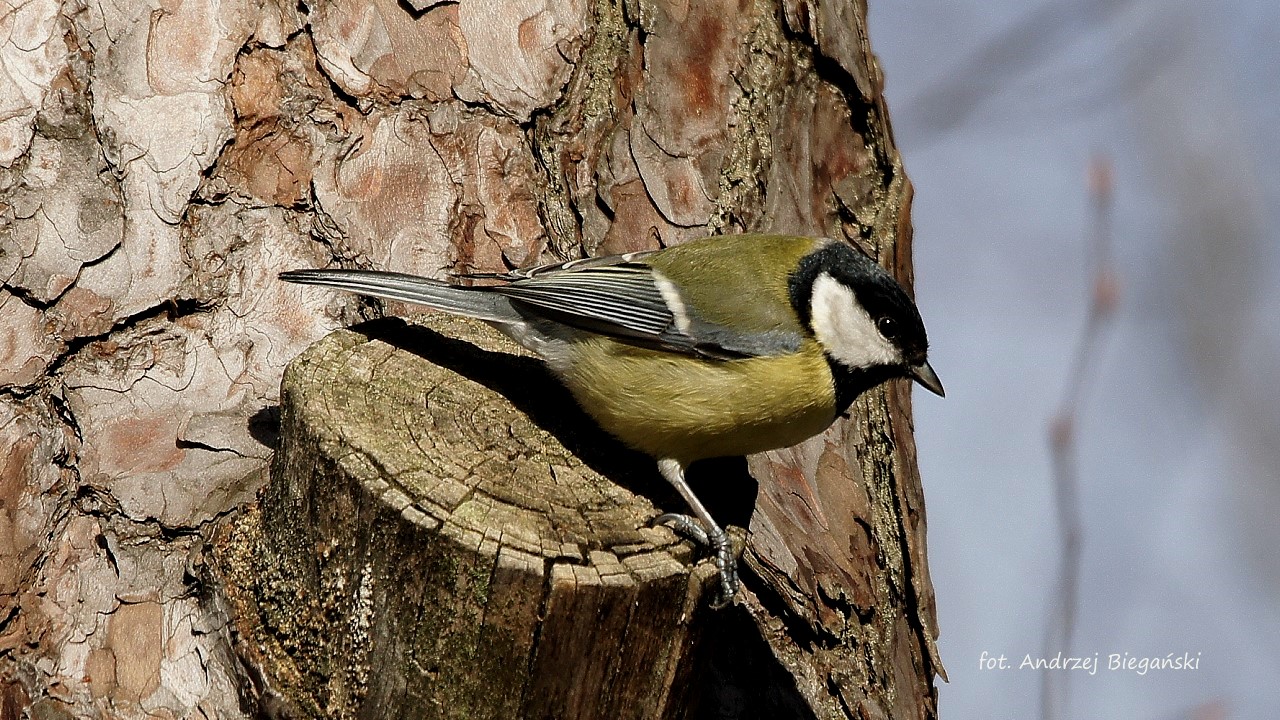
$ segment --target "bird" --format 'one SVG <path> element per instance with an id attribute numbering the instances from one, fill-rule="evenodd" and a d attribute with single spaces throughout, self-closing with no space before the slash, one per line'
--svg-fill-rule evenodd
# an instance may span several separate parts
<path id="1" fill-rule="evenodd" d="M 539 356 L 591 418 L 623 443 L 656 459 L 658 472 L 681 496 L 693 514 L 665 513 L 655 520 L 710 550 L 720 581 L 712 605 L 719 608 L 731 602 L 741 587 L 731 541 L 686 482 L 688 465 L 700 459 L 745 455 L 794 445 L 827 429 L 864 392 L 892 378 L 909 378 L 941 397 L 945 390 L 928 360 L 928 342 L 921 314 L 903 287 L 871 257 L 847 242 L 826 238 L 761 234 L 707 236 L 661 249 L 582 259 L 504 272 L 454 277 L 493 279 L 497 284 L 466 285 L 402 273 L 357 269 L 302 269 L 280 273 L 281 280 L 411 303 L 486 322 Z"/>

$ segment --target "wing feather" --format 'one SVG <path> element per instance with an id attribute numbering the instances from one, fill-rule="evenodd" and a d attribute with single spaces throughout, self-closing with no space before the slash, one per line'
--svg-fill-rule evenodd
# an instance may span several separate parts
<path id="1" fill-rule="evenodd" d="M 591 330 L 600 331 L 600 324 L 616 326 L 627 335 L 659 336 L 673 326 L 675 316 L 657 286 L 652 269 L 642 265 L 613 265 L 563 270 L 531 277 L 493 288 L 494 292 L 560 316 L 576 317 L 591 321 Z"/>

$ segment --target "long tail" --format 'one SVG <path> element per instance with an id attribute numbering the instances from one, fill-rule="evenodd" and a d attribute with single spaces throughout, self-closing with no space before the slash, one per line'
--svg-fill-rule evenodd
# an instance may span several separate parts
<path id="1" fill-rule="evenodd" d="M 436 280 L 407 274 L 365 270 L 326 270 L 313 269 L 288 271 L 280 274 L 278 278 L 288 282 L 321 286 L 354 292 L 359 294 L 420 304 L 439 310 L 482 320 L 503 323 L 518 321 L 520 317 L 506 297 L 477 288 L 460 287 Z"/>

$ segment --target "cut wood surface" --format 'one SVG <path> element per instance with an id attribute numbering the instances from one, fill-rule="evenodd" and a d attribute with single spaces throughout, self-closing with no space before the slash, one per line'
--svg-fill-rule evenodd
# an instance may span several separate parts
<path id="1" fill-rule="evenodd" d="M 436 314 L 409 324 L 391 319 L 333 333 L 291 363 L 283 382 L 281 442 L 261 507 L 224 543 L 222 553 L 245 636 L 254 638 L 263 667 L 290 706 L 309 716 L 436 717 L 658 718 L 674 713 L 683 701 L 671 684 L 690 667 L 692 619 L 705 611 L 699 598 L 712 566 L 690 575 L 691 549 L 664 527 L 650 527 L 659 511 L 651 501 L 601 475 L 602 471 L 642 489 L 656 480 L 652 459 L 627 451 L 592 425 L 543 365 L 483 323 Z"/>

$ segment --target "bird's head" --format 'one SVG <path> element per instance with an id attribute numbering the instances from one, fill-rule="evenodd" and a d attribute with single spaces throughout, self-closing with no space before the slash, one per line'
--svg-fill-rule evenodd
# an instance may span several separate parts
<path id="1" fill-rule="evenodd" d="M 864 386 L 854 389 L 854 395 L 881 381 L 893 377 L 909 377 L 940 396 L 944 395 L 943 386 L 928 361 L 928 343 L 925 328 L 915 304 L 897 281 L 874 261 L 845 243 L 832 241 L 823 245 L 803 259 L 791 278 L 790 291 L 793 305 L 824 351 L 837 373 L 837 383 L 841 377 L 859 379 Z"/>

